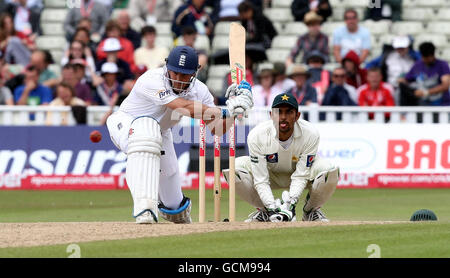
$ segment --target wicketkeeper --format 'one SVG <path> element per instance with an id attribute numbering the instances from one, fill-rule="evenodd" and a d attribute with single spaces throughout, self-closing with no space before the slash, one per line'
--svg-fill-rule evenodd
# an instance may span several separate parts
<path id="1" fill-rule="evenodd" d="M 328 220 L 320 209 L 329 199 L 335 191 L 339 176 L 339 168 L 328 161 L 316 156 L 320 138 L 318 131 L 308 122 L 301 119 L 296 98 L 290 94 L 284 93 L 276 96 L 272 105 L 271 120 L 260 123 L 251 130 L 248 136 L 247 141 L 250 156 L 236 157 L 236 191 L 239 196 L 258 210 L 250 214 L 246 222 L 258 221 L 267 222 L 296 221 L 295 209 L 302 193 L 305 188 L 309 190 L 303 209 L 302 221 L 319 221 L 328 222 Z M 272 189 L 285 188 L 281 199 L 275 199 Z M 228 181 L 229 170 L 227 169 L 222 172 Z"/>

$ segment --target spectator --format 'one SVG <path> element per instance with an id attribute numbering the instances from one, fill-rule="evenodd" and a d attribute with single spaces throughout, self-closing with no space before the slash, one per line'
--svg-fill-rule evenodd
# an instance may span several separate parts
<path id="1" fill-rule="evenodd" d="M 436 58 L 435 55 L 435 47 L 433 43 L 429 42 L 424 42 L 418 47 L 422 58 L 416 62 L 408 73 L 398 81 L 406 84 L 407 88 L 401 87 L 400 101 L 401 105 L 418 105 L 431 106 L 450 105 L 450 97 L 449 93 L 450 79 L 450 70 L 447 62 Z"/>
<path id="2" fill-rule="evenodd" d="M 284 63 L 279 62 L 275 62 L 273 71 L 274 77 L 274 83 L 272 87 L 272 89 L 276 95 L 285 92 L 290 89 L 296 85 L 295 81 L 294 81 L 286 76 L 286 68 L 284 64 Z"/>
<path id="3" fill-rule="evenodd" d="M 138 49 L 141 45 L 141 35 L 130 27 L 130 17 L 128 11 L 124 10 L 123 10 L 118 14 L 117 21 L 117 22 L 121 32 L 121 36 L 129 40 L 133 45 L 133 49 Z"/>
<path id="4" fill-rule="evenodd" d="M 118 82 L 122 84 L 129 80 L 133 80 L 134 78 L 133 74 L 128 63 L 118 57 L 118 53 L 122 48 L 118 39 L 114 38 L 109 38 L 105 40 L 102 51 L 108 54 L 106 58 L 99 61 L 96 66 L 97 71 L 101 71 L 102 65 L 107 62 L 115 63 L 118 67 L 119 71 L 117 75 Z"/>
<path id="5" fill-rule="evenodd" d="M 74 88 L 69 84 L 63 82 L 56 85 L 56 98 L 50 102 L 49 106 L 55 107 L 66 106 L 84 106 L 86 105 L 84 101 L 76 97 L 75 94 Z M 70 114 L 67 112 L 61 112 L 60 115 L 61 119 L 60 125 L 67 125 L 70 123 L 69 120 Z M 54 124 L 53 112 L 49 111 L 46 117 L 46 125 L 50 125 Z"/>
<path id="6" fill-rule="evenodd" d="M 393 87 L 389 84 L 382 81 L 382 76 L 381 69 L 377 68 L 372 68 L 368 70 L 367 79 L 367 83 L 357 89 L 358 98 L 358 102 L 359 106 L 395 106 L 395 102 L 393 96 Z M 369 119 L 374 119 L 374 113 L 369 113 Z M 389 113 L 385 113 L 386 120 L 389 118 Z"/>
<path id="7" fill-rule="evenodd" d="M 358 103 L 354 101 L 357 97 L 356 91 L 354 87 L 345 83 L 345 70 L 342 67 L 334 69 L 332 76 L 332 83 L 326 92 L 322 102 L 322 106 L 354 106 Z"/>
<path id="8" fill-rule="evenodd" d="M 249 43 L 260 44 L 265 48 L 270 48 L 272 40 L 277 34 L 277 32 L 272 23 L 260 10 L 256 9 L 252 3 L 248 1 L 243 1 L 245 2 L 240 3 L 238 7 L 239 14 L 242 24 L 246 30 L 246 43 L 249 44 Z"/>
<path id="9" fill-rule="evenodd" d="M 85 46 L 89 48 L 89 52 L 91 53 L 92 57 L 94 60 L 95 61 L 97 60 L 96 53 L 96 43 L 91 40 L 90 38 L 89 31 L 87 28 L 83 27 L 78 27 L 76 30 L 75 34 L 74 34 L 72 42 L 74 41 L 78 41 L 83 43 Z"/>
<path id="10" fill-rule="evenodd" d="M 356 88 L 360 87 L 361 86 L 366 83 L 367 71 L 368 70 L 360 68 L 360 61 L 358 55 L 353 51 L 349 51 L 342 61 L 342 65 L 343 67 L 346 71 L 347 78 L 346 79 L 346 83 Z"/>
<path id="11" fill-rule="evenodd" d="M 363 26 L 359 26 L 358 21 L 358 15 L 356 11 L 352 9 L 347 9 L 344 14 L 345 26 L 338 27 L 333 33 L 333 52 L 335 59 L 339 64 L 349 51 L 354 51 L 359 57 L 360 63 L 363 63 L 368 56 L 371 48 L 371 36 L 369 30 Z"/>
<path id="12" fill-rule="evenodd" d="M 381 4 L 378 6 L 374 5 L 367 8 L 365 12 L 365 19 L 375 20 L 373 21 L 385 20 L 400 21 L 402 16 L 402 0 L 380 0 L 377 3 Z"/>
<path id="13" fill-rule="evenodd" d="M 412 45 L 410 39 L 406 36 L 398 36 L 393 39 L 392 45 L 385 45 L 382 55 L 374 59 L 367 64 L 365 68 L 377 67 L 381 68 L 383 76 L 383 81 L 387 82 L 394 87 L 394 98 L 399 105 L 399 96 L 398 92 L 399 88 L 398 79 L 404 76 L 411 69 L 415 62 L 420 59 L 420 54 L 412 49 Z"/>
<path id="14" fill-rule="evenodd" d="M 294 17 L 295 21 L 304 21 L 304 18 L 308 12 L 313 11 L 323 18 L 324 23 L 328 17 L 332 15 L 332 8 L 328 0 L 294 0 L 291 4 L 291 12 Z"/>
<path id="15" fill-rule="evenodd" d="M 211 15 L 211 17 L 214 23 L 216 23 L 219 21 L 238 21 L 239 17 L 238 6 L 244 0 L 220 0 L 218 1 L 211 1 L 213 6 L 213 11 Z"/>
<path id="16" fill-rule="evenodd" d="M 180 37 L 183 27 L 190 26 L 196 29 L 199 34 L 211 36 L 214 27 L 213 23 L 208 13 L 206 12 L 204 4 L 205 0 L 190 0 L 185 4 L 181 5 L 176 11 L 172 23 L 172 31 L 174 34 L 174 38 Z"/>
<path id="17" fill-rule="evenodd" d="M 197 74 L 197 78 L 202 82 L 206 82 L 207 77 L 208 63 L 208 57 L 205 50 L 203 49 L 199 49 L 195 47 L 195 43 L 197 39 L 198 34 L 196 30 L 190 26 L 186 26 L 188 27 L 183 28 L 182 35 L 181 39 L 183 44 L 191 47 L 195 49 L 197 53 L 199 61 L 199 64 L 200 68 Z"/>
<path id="18" fill-rule="evenodd" d="M 63 66 L 61 74 L 61 82 L 69 85 L 73 88 L 74 92 L 74 96 L 84 101 L 85 105 L 91 105 L 93 102 L 93 97 L 90 86 L 82 81 L 83 74 L 80 78 L 80 74 L 78 74 L 78 70 L 77 65 L 80 63 L 76 60 L 74 60 L 73 63 L 69 63 Z M 80 72 L 84 73 L 85 68 L 83 66 Z"/>
<path id="19" fill-rule="evenodd" d="M 265 68 L 260 71 L 257 77 L 259 83 L 252 88 L 254 103 L 254 107 L 269 107 L 273 101 L 273 100 L 277 94 L 272 92 L 272 86 L 274 82 L 273 70 L 270 68 Z"/>
<path id="20" fill-rule="evenodd" d="M 288 66 L 295 62 L 298 55 L 301 51 L 303 54 L 302 63 L 306 63 L 306 59 L 312 51 L 320 51 L 325 58 L 325 64 L 329 60 L 328 56 L 329 56 L 328 36 L 320 31 L 320 25 L 323 19 L 314 12 L 309 12 L 305 17 L 304 23 L 308 26 L 309 32 L 299 37 L 296 44 L 292 49 L 290 54 L 286 62 L 286 66 Z"/>
<path id="21" fill-rule="evenodd" d="M 20 64 L 25 66 L 30 62 L 31 50 L 27 47 L 31 47 L 35 44 L 33 42 L 28 40 L 27 37 L 22 34 L 15 31 L 12 16 L 8 14 L 2 14 L 0 17 L 0 51 L 4 52 L 5 59 L 8 64 Z"/>
<path id="22" fill-rule="evenodd" d="M 119 41 L 121 49 L 118 53 L 118 58 L 119 58 L 127 62 L 132 72 L 136 71 L 137 69 L 135 65 L 134 58 L 134 49 L 132 44 L 129 40 L 125 38 L 120 36 L 121 32 L 118 23 L 114 20 L 109 20 L 106 26 L 106 38 L 100 42 L 99 46 L 98 46 L 96 54 L 97 54 L 97 59 L 100 60 L 105 59 L 107 55 L 103 49 L 106 40 L 113 38 Z"/>
<path id="23" fill-rule="evenodd" d="M 65 20 L 64 25 L 64 30 L 66 34 L 66 38 L 69 42 L 71 40 L 76 30 L 78 24 L 81 19 L 85 18 L 89 18 L 91 22 L 92 26 L 91 32 L 91 36 L 95 37 L 100 38 L 104 32 L 105 24 L 109 18 L 110 14 L 106 7 L 102 4 L 97 2 L 94 0 L 81 0 L 81 6 L 70 9 Z"/>
<path id="24" fill-rule="evenodd" d="M 31 36 L 33 41 L 36 36 L 42 34 L 40 27 L 40 16 L 42 8 L 42 3 L 37 3 L 34 0 L 32 4 L 29 0 L 31 5 L 27 5 L 27 0 L 18 0 L 8 4 L 6 10 L 14 19 L 14 24 L 16 31 L 20 32 L 26 36 Z"/>
<path id="25" fill-rule="evenodd" d="M 11 91 L 8 87 L 3 86 L 1 87 L 0 88 L 0 105 L 14 105 L 14 102 L 13 97 Z"/>
<path id="26" fill-rule="evenodd" d="M 326 92 L 331 81 L 330 75 L 331 75 L 329 71 L 324 69 L 323 67 L 325 63 L 325 55 L 324 57 L 320 51 L 314 50 L 308 55 L 307 60 L 308 70 L 311 76 L 308 80 L 311 86 L 315 88 L 317 93 L 318 103 L 321 104 L 325 93 Z"/>
<path id="27" fill-rule="evenodd" d="M 295 96 L 300 106 L 301 105 L 309 105 L 313 103 L 317 103 L 317 94 L 315 89 L 311 85 L 307 83 L 307 79 L 310 77 L 310 73 L 307 70 L 303 65 L 295 64 L 297 65 L 293 65 L 289 77 L 292 78 L 295 82 L 297 84 L 286 92 Z"/>
<path id="28" fill-rule="evenodd" d="M 40 71 L 33 65 L 31 65 L 26 68 L 25 73 L 25 84 L 17 87 L 14 91 L 14 100 L 17 105 L 46 105 L 50 103 L 53 98 L 51 90 L 47 87 L 39 83 L 39 77 Z"/>
<path id="29" fill-rule="evenodd" d="M 96 91 L 97 93 L 95 98 L 95 102 L 99 105 L 106 105 L 108 106 L 115 105 L 122 91 L 122 87 L 117 80 L 117 76 L 119 69 L 115 63 L 104 63 L 101 68 L 101 72 L 104 82 L 97 86 Z"/>
<path id="30" fill-rule="evenodd" d="M 128 7 L 131 19 L 131 25 L 138 29 L 135 30 L 141 29 L 144 26 L 152 26 L 159 22 L 170 22 L 173 18 L 173 16 L 178 8 L 183 4 L 183 0 L 130 0 Z"/>
<path id="31" fill-rule="evenodd" d="M 73 41 L 70 45 L 69 49 L 65 51 L 63 58 L 62 56 L 61 65 L 63 66 L 68 63 L 71 63 L 72 61 L 80 59 L 86 62 L 86 69 L 84 77 L 88 79 L 88 80 L 92 80 L 92 75 L 95 74 L 96 67 L 95 66 L 95 60 L 91 51 L 90 48 L 81 41 Z"/>
<path id="32" fill-rule="evenodd" d="M 165 59 L 168 57 L 169 51 L 167 48 L 158 46 L 155 45 L 155 41 L 157 36 L 157 30 L 152 26 L 146 26 L 142 28 L 141 33 L 142 37 L 145 41 L 145 45 L 137 49 L 134 53 L 134 59 L 137 66 L 144 66 L 148 69 L 154 69 L 159 67 L 165 64 Z"/>
<path id="33" fill-rule="evenodd" d="M 54 72 L 49 69 L 49 65 L 54 63 L 51 53 L 47 50 L 36 50 L 31 54 L 30 64 L 34 66 L 40 72 L 39 79 L 39 83 L 47 87 L 52 87 L 56 86 L 59 81 L 57 76 Z"/>

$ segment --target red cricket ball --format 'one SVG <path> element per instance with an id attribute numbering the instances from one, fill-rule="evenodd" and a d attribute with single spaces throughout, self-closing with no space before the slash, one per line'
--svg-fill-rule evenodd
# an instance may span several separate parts
<path id="1" fill-rule="evenodd" d="M 95 130 L 90 133 L 90 139 L 93 143 L 97 143 L 101 141 L 102 137 L 101 133 L 99 131 Z"/>

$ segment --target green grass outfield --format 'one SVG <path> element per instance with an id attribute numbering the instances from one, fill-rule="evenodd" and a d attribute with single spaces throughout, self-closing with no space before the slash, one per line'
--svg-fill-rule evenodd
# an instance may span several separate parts
<path id="1" fill-rule="evenodd" d="M 205 257 L 368 257 L 367 246 L 374 243 L 380 247 L 382 257 L 450 257 L 450 189 L 342 189 L 337 191 L 323 209 L 330 220 L 361 220 L 365 221 L 382 220 L 408 221 L 413 211 L 424 208 L 431 209 L 437 214 L 439 222 L 375 225 L 304 227 L 249 231 L 217 232 L 179 236 L 165 236 L 161 237 L 80 243 L 82 257 L 176 257 L 180 258 Z M 97 221 L 133 221 L 131 214 L 132 203 L 129 191 L 0 191 L 0 222 L 74 222 Z M 66 249 L 67 245 L 12 248 L 0 248 L 0 257 L 67 257 Z M 242 221 L 252 211 L 251 207 L 237 198 L 237 220 Z M 193 201 L 193 220 L 197 222 L 198 210 L 198 191 L 184 191 Z M 212 190 L 207 192 L 207 220 L 213 220 L 213 201 Z M 227 191 L 223 190 L 222 218 L 227 217 Z"/>

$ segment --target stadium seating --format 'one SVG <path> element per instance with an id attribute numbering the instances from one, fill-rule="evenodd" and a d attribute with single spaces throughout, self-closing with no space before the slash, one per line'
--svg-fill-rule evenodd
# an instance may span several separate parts
<path id="1" fill-rule="evenodd" d="M 170 49 L 172 49 L 174 45 L 174 43 L 173 39 L 171 35 L 158 35 L 156 38 L 155 43 L 156 45 L 169 48 Z"/>
<path id="2" fill-rule="evenodd" d="M 171 23 L 169 22 L 159 22 L 155 24 L 155 29 L 157 30 L 157 34 L 160 35 L 172 35 L 171 27 Z"/>
<path id="3" fill-rule="evenodd" d="M 394 22 L 391 30 L 393 34 L 400 35 L 412 35 L 414 36 L 423 33 L 425 30 L 423 25 L 422 22 L 408 21 L 403 21 L 399 22 Z"/>
<path id="4" fill-rule="evenodd" d="M 273 63 L 278 62 L 285 62 L 285 61 L 289 55 L 290 51 L 289 49 L 270 48 L 270 49 L 265 50 L 268 57 L 268 60 Z"/>
<path id="5" fill-rule="evenodd" d="M 265 15 L 266 16 L 273 22 L 293 22 L 294 20 L 293 16 L 290 9 L 288 8 L 267 8 L 263 10 Z"/>
<path id="6" fill-rule="evenodd" d="M 297 36 L 305 34 L 308 30 L 307 26 L 304 23 L 300 22 L 291 22 L 286 24 L 284 29 L 283 30 L 283 34 L 286 35 L 297 35 Z"/>
<path id="7" fill-rule="evenodd" d="M 434 16 L 435 18 L 435 13 L 432 8 L 407 8 L 409 9 L 404 9 L 402 15 L 403 20 L 418 21 L 429 21 L 433 19 Z"/>
<path id="8" fill-rule="evenodd" d="M 211 93 L 217 97 L 219 97 L 223 95 L 225 93 L 222 93 L 223 89 L 223 86 L 224 82 L 222 77 L 222 79 L 218 78 L 208 78 L 206 84 L 208 87 Z"/>

